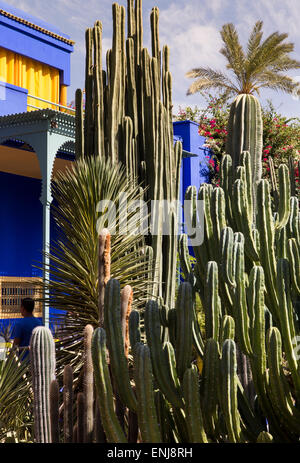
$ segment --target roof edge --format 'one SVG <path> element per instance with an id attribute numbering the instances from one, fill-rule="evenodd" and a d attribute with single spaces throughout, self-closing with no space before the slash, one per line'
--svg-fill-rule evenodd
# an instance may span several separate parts
<path id="1" fill-rule="evenodd" d="M 15 21 L 45 34 L 63 42 L 69 45 L 74 46 L 75 42 L 62 36 L 48 30 L 31 22 L 24 19 L 6 11 L 2 9 L 0 9 L 0 15 L 4 16 Z"/>

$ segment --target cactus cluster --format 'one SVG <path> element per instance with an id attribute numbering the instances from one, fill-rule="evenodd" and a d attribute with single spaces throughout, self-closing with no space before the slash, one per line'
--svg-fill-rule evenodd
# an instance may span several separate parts
<path id="1" fill-rule="evenodd" d="M 182 150 L 181 142 L 173 143 L 172 104 L 172 79 L 169 67 L 169 48 L 165 45 L 161 51 L 159 40 L 159 8 L 153 8 L 150 17 L 152 45 L 151 55 L 143 44 L 143 31 L 142 0 L 128 0 L 127 15 L 127 39 L 125 35 L 125 8 L 114 3 L 112 7 L 113 21 L 113 32 L 112 49 L 107 50 L 105 71 L 102 61 L 102 24 L 99 20 L 86 33 L 86 70 L 85 93 L 85 112 L 83 112 L 83 91 L 77 90 L 76 96 L 76 158 L 83 156 L 109 156 L 113 161 L 125 163 L 128 176 L 134 176 L 146 189 L 145 201 L 154 201 L 152 215 L 156 218 L 157 234 L 149 235 L 147 244 L 151 247 L 152 269 L 148 277 L 150 295 L 163 297 L 166 307 L 172 307 L 174 302 L 176 277 L 177 247 L 177 209 L 170 205 L 179 198 L 179 185 Z M 164 219 L 162 210 L 158 205 L 159 200 L 166 200 L 170 207 Z M 163 220 L 167 221 L 170 232 L 169 236 L 162 236 Z"/>
<path id="2" fill-rule="evenodd" d="M 71 368 L 65 367 L 62 405 L 57 381 L 53 377 L 55 363 L 53 341 L 47 329 L 37 328 L 31 342 L 35 411 L 36 440 L 40 442 L 109 442 L 113 443 L 140 442 L 190 443 L 225 442 L 300 442 L 300 363 L 294 346 L 299 336 L 300 262 L 300 218 L 298 200 L 293 195 L 288 168 L 282 165 L 278 172 L 278 183 L 272 178 L 273 202 L 269 182 L 261 179 L 261 117 L 259 104 L 254 97 L 242 95 L 235 100 L 231 110 L 228 145 L 231 156 L 224 156 L 221 167 L 221 188 L 202 185 L 198 193 L 195 187 L 187 189 L 186 198 L 191 201 L 192 225 L 200 227 L 200 214 L 204 214 L 204 242 L 193 249 L 196 263 L 192 266 L 189 258 L 188 237 L 184 235 L 179 240 L 179 254 L 185 281 L 181 283 L 175 304 L 177 245 L 175 228 L 177 211 L 168 210 L 170 236 L 152 235 L 147 252 L 152 268 L 145 272 L 149 281 L 149 298 L 142 321 L 139 312 L 132 310 L 132 289 L 128 286 L 121 291 L 119 282 L 110 276 L 110 237 L 107 229 L 99 235 L 99 327 L 95 330 L 89 326 L 85 328 L 83 388 L 76 395 L 77 414 L 75 411 Z M 171 82 L 168 47 L 160 51 L 157 7 L 151 12 L 152 57 L 143 46 L 142 0 L 128 0 L 128 38 L 125 40 L 125 8 L 113 4 L 113 47 L 107 52 L 106 72 L 102 67 L 102 26 L 100 22 L 87 31 L 86 98 L 84 116 L 82 91 L 76 93 L 76 156 L 107 156 L 126 165 L 128 176 L 132 174 L 147 187 L 147 200 L 178 199 L 181 144 L 173 145 Z M 205 332 L 201 331 L 197 318 L 195 302 L 197 292 L 205 310 Z M 153 213 L 162 227 L 161 210 Z M 60 426 L 63 413 L 63 432 Z"/>
<path id="3" fill-rule="evenodd" d="M 243 151 L 239 167 L 234 169 L 229 155 L 223 158 L 221 188 L 203 185 L 198 194 L 194 187 L 188 189 L 186 197 L 194 202 L 192 223 L 200 227 L 199 214 L 204 212 L 204 243 L 194 247 L 196 263 L 193 269 L 189 262 L 188 239 L 184 235 L 180 240 L 180 254 L 186 282 L 181 284 L 175 307 L 166 314 L 164 307 L 154 300 L 148 302 L 145 311 L 145 323 L 146 345 L 140 342 L 139 316 L 135 311 L 131 312 L 129 323 L 134 373 L 118 384 L 117 391 L 126 406 L 137 415 L 142 442 L 174 442 L 298 442 L 300 434 L 299 418 L 300 366 L 296 345 L 300 330 L 298 313 L 300 292 L 299 255 L 300 217 L 297 198 L 291 196 L 288 167 L 282 165 L 279 169 L 278 204 L 272 203 L 269 182 L 261 179 L 257 186 L 257 205 L 255 209 L 250 153 Z M 106 335 L 109 357 L 117 351 L 123 368 L 130 368 L 118 346 L 123 345 L 120 321 L 120 287 L 114 279 L 107 284 L 106 313 L 104 328 L 94 334 L 94 349 L 102 349 L 104 358 Z M 200 331 L 195 311 L 195 292 L 200 294 L 206 317 L 205 334 Z M 107 374 L 105 383 L 98 390 L 99 402 L 104 401 L 103 392 L 112 391 Z M 110 363 L 113 379 L 120 374 L 115 361 Z M 119 442 L 128 440 L 128 430 L 123 426 Z M 130 404 L 128 397 L 136 392 L 138 406 Z M 106 432 L 112 417 L 109 422 L 102 421 Z M 146 419 L 150 429 L 144 429 Z M 238 368 L 243 362 L 247 369 Z"/>
<path id="4" fill-rule="evenodd" d="M 87 325 L 83 333 L 84 341 L 84 361 L 82 390 L 78 391 L 78 385 L 74 382 L 73 370 L 70 365 L 65 366 L 62 380 L 55 377 L 55 349 L 53 336 L 49 329 L 42 327 L 37 327 L 33 333 L 30 345 L 34 404 L 34 434 L 35 442 L 40 443 L 90 443 L 105 442 L 97 402 L 94 396 L 94 373 L 91 348 L 93 329 L 92 325 Z"/>
<path id="5" fill-rule="evenodd" d="M 299 333 L 298 321 L 294 309 L 295 298 L 299 297 L 299 267 L 296 263 L 299 242 L 287 232 L 286 255 L 276 258 L 275 293 L 270 295 L 266 275 L 271 263 L 265 263 L 267 237 L 261 238 L 261 228 L 253 229 L 255 249 L 258 256 L 257 261 L 252 261 L 253 249 L 246 247 L 243 233 L 235 231 L 225 223 L 221 231 L 218 246 L 208 247 L 200 254 L 210 259 L 210 252 L 214 251 L 216 259 L 202 262 L 206 269 L 203 282 L 196 266 L 180 286 L 175 307 L 167 313 L 159 300 L 150 300 L 146 306 L 143 327 L 137 310 L 131 310 L 132 294 L 130 286 L 121 291 L 118 281 L 112 279 L 106 284 L 104 302 L 104 325 L 94 331 L 88 326 L 85 331 L 85 375 L 83 393 L 77 394 L 77 423 L 73 426 L 71 401 L 72 393 L 70 372 L 66 367 L 64 381 L 64 425 L 65 441 L 70 441 L 73 428 L 73 442 L 88 442 L 88 422 L 92 423 L 92 442 L 124 443 L 129 442 L 203 443 L 210 442 L 295 442 L 299 440 L 299 366 L 293 350 L 293 337 Z M 294 225 L 291 234 L 299 229 L 299 216 L 293 220 L 294 208 L 290 209 L 289 217 L 284 220 L 279 218 L 280 214 L 267 216 L 264 206 L 260 205 L 262 217 L 257 222 L 258 227 L 264 225 L 266 231 L 274 228 L 274 256 L 278 253 L 275 226 L 280 223 L 282 228 Z M 252 402 L 238 374 L 238 348 L 250 362 L 256 398 Z M 59 441 L 59 423 L 58 386 L 53 382 L 50 390 L 51 414 L 51 440 Z M 200 332 L 195 311 L 195 291 L 200 293 L 206 312 L 206 333 Z M 218 211 L 217 217 L 225 217 L 225 196 L 221 202 L 217 193 L 212 191 L 212 195 L 206 203 L 206 216 L 211 215 L 214 206 Z M 93 404 L 94 420 L 88 421 L 89 403 Z M 92 398 L 91 371 L 96 388 L 96 397 Z M 267 203 L 266 198 L 259 194 L 258 199 Z M 285 246 L 281 237 L 280 254 Z M 242 157 L 249 164 L 248 154 Z M 272 305 L 275 295 L 278 306 Z M 163 338 L 167 330 L 168 342 Z"/>
<path id="6" fill-rule="evenodd" d="M 183 270 L 188 281 L 194 282 L 193 289 L 200 294 L 206 317 L 206 339 L 213 339 L 224 349 L 230 349 L 226 339 L 231 339 L 231 353 L 227 352 L 227 360 L 232 356 L 232 372 L 239 357 L 234 351 L 233 342 L 250 364 L 251 382 L 255 392 L 254 404 L 249 398 L 249 393 L 242 398 L 240 388 L 246 384 L 238 374 L 239 384 L 230 386 L 236 389 L 235 395 L 241 408 L 238 413 L 230 412 L 232 442 L 240 440 L 243 416 L 257 420 L 255 415 L 258 408 L 266 420 L 274 440 L 298 441 L 299 437 L 299 411 L 300 361 L 297 357 L 297 341 L 300 329 L 299 320 L 300 276 L 300 216 L 297 197 L 291 196 L 289 172 L 287 166 L 280 165 L 277 200 L 272 202 L 270 185 L 267 180 L 259 180 L 257 187 L 256 208 L 253 200 L 251 157 L 249 152 L 243 152 L 240 158 L 240 165 L 234 170 L 230 156 L 224 156 L 221 168 L 221 188 L 214 188 L 210 185 L 201 185 L 198 195 L 194 187 L 188 188 L 187 197 L 195 200 L 193 223 L 199 223 L 199 214 L 204 212 L 204 240 L 202 245 L 194 247 L 196 263 L 192 270 L 186 263 L 188 237 L 182 237 L 180 249 Z M 226 391 L 230 392 L 229 385 L 221 393 L 220 398 L 224 403 Z M 194 335 L 194 346 L 199 345 L 198 340 Z M 230 374 L 223 369 L 222 376 Z M 267 438 L 263 433 L 259 439 Z M 196 203 L 197 198 L 203 202 Z M 248 403 L 245 409 L 246 398 Z M 227 405 L 230 398 L 228 394 Z"/>

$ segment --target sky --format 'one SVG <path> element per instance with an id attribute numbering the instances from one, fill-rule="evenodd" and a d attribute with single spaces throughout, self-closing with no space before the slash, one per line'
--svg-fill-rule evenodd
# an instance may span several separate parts
<path id="1" fill-rule="evenodd" d="M 185 72 L 198 66 L 209 66 L 218 70 L 225 70 L 226 60 L 219 52 L 221 45 L 220 30 L 223 24 L 232 22 L 237 28 L 242 44 L 245 44 L 256 21 L 263 20 L 265 37 L 275 31 L 289 33 L 288 40 L 295 44 L 294 58 L 300 60 L 300 15 L 299 0 L 161 0 L 143 0 L 144 32 L 144 46 L 150 47 L 150 14 L 152 7 L 157 6 L 160 10 L 160 34 L 161 48 L 166 43 L 170 48 L 170 61 L 173 80 L 173 95 L 174 113 L 181 106 L 195 106 L 202 107 L 206 104 L 199 94 L 186 97 L 186 92 L 192 80 L 185 78 Z M 56 26 L 63 32 L 67 34 L 76 42 L 72 62 L 71 86 L 68 92 L 68 102 L 73 101 L 76 88 L 84 88 L 85 48 L 84 38 L 86 28 L 92 26 L 99 18 L 103 24 L 103 44 L 104 52 L 111 47 L 112 29 L 112 0 L 53 0 L 49 3 L 44 0 L 6 0 L 6 3 L 23 10 Z M 276 108 L 282 114 L 289 117 L 300 117 L 300 101 L 289 95 L 264 89 L 261 94 L 262 105 L 270 98 Z M 290 72 L 290 75 L 300 81 L 300 69 Z M 119 0 L 119 4 L 126 6 L 127 0 Z"/>

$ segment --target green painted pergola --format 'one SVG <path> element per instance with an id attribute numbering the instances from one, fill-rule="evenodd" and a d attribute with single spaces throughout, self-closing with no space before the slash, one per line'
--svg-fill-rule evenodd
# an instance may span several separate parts
<path id="1" fill-rule="evenodd" d="M 75 117 L 66 113 L 49 109 L 45 109 L 0 117 L 0 145 L 9 140 L 21 141 L 30 145 L 36 154 L 39 162 L 42 179 L 42 184 L 40 200 L 43 206 L 43 252 L 44 266 L 43 277 L 46 281 L 49 276 L 47 271 L 49 260 L 44 253 L 49 250 L 50 238 L 50 207 L 52 200 L 51 187 L 52 173 L 57 153 L 60 151 L 68 152 L 74 154 L 75 150 Z M 43 310 L 43 319 L 45 326 L 49 326 L 49 307 L 44 303 Z"/>

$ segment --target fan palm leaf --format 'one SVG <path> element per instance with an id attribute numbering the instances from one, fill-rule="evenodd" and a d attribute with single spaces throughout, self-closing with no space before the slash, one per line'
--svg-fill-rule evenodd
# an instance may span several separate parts
<path id="1" fill-rule="evenodd" d="M 136 214 L 134 207 L 138 205 L 143 197 L 144 191 L 134 180 L 127 177 L 123 167 L 115 164 L 109 159 L 91 157 L 77 161 L 66 172 L 58 174 L 53 186 L 54 203 L 52 210 L 57 229 L 57 238 L 46 256 L 51 260 L 48 269 L 49 277 L 44 284 L 49 295 L 45 302 L 52 308 L 63 312 L 56 315 L 52 321 L 58 326 L 57 363 L 59 370 L 62 365 L 71 364 L 76 372 L 82 367 L 83 331 L 87 323 L 95 327 L 99 326 L 98 299 L 98 236 L 102 229 L 109 228 L 112 236 L 111 277 L 119 280 L 122 286 L 131 285 L 134 292 L 134 303 L 137 308 L 147 297 L 146 292 L 147 284 L 145 275 L 149 269 L 145 256 L 145 246 L 143 234 L 145 227 L 142 222 L 143 218 Z M 107 222 L 107 216 L 97 211 L 98 202 L 105 200 L 116 206 L 115 232 Z M 129 211 L 127 215 L 119 207 L 120 193 L 125 193 Z M 125 218 L 130 225 L 127 230 Z M 134 234 L 132 229 L 140 227 Z"/>

